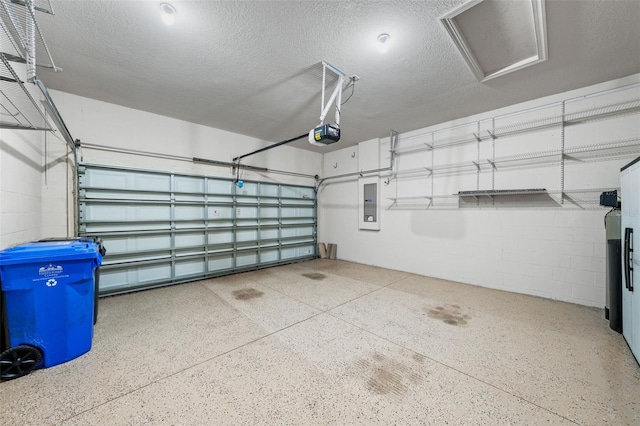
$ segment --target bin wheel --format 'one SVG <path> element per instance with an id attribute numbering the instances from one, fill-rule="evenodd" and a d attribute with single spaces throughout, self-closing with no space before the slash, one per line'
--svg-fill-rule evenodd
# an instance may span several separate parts
<path id="1" fill-rule="evenodd" d="M 0 380 L 12 380 L 24 376 L 33 370 L 40 362 L 42 358 L 42 355 L 39 349 L 35 347 L 27 345 L 20 345 L 4 351 L 0 355 Z"/>

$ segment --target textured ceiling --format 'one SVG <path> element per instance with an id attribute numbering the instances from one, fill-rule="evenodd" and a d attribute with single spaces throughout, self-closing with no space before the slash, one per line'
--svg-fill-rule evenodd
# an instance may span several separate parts
<path id="1" fill-rule="evenodd" d="M 348 74 L 357 74 L 361 79 L 356 85 L 354 95 L 342 109 L 342 141 L 328 147 L 315 147 L 302 140 L 291 145 L 324 152 L 388 134 L 390 128 L 403 132 L 532 99 L 640 72 L 640 1 L 546 1 L 549 61 L 479 84 L 438 19 L 464 2 L 459 0 L 407 1 L 170 1 L 177 10 L 177 20 L 171 28 L 160 22 L 158 1 L 56 1 L 52 2 L 57 16 L 40 16 L 40 24 L 57 65 L 65 70 L 60 73 L 40 69 L 39 76 L 50 88 L 276 142 L 302 134 L 319 123 L 322 59 Z M 373 43 L 382 31 L 392 35 L 390 49 L 381 55 Z"/>

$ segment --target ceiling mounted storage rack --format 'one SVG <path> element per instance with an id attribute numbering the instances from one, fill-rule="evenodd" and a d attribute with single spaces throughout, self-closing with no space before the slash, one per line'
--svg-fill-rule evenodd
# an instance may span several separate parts
<path id="1" fill-rule="evenodd" d="M 53 10 L 49 0 L 0 0 L 0 18 L 2 22 L 2 31 L 0 35 L 2 43 L 1 52 L 6 55 L 10 61 L 27 62 L 27 78 L 30 82 L 35 76 L 35 66 L 50 68 L 56 71 L 61 70 L 56 67 L 46 42 L 36 19 L 36 12 L 53 15 Z"/>
<path id="2" fill-rule="evenodd" d="M 0 128 L 54 131 L 54 127 L 47 118 L 46 111 L 69 146 L 74 148 L 74 141 L 45 86 L 36 76 L 36 67 L 43 67 L 58 71 L 62 71 L 55 64 L 36 18 L 36 12 L 50 15 L 54 15 L 50 0 L 0 0 Z M 43 99 L 42 105 L 37 101 L 13 67 L 24 63 L 26 67 L 26 81 L 35 85 L 39 89 Z"/>
<path id="3" fill-rule="evenodd" d="M 35 130 L 51 130 L 53 129 L 42 110 L 27 88 L 17 75 L 4 55 L 0 54 L 0 128 L 9 128 Z"/>

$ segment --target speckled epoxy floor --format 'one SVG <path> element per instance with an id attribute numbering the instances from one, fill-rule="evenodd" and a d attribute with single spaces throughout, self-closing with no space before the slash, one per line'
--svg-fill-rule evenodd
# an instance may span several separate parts
<path id="1" fill-rule="evenodd" d="M 0 385 L 0 425 L 127 425 L 150 424 L 194 425 L 245 424 L 339 425 L 368 424 L 640 424 L 640 370 L 621 336 L 610 330 L 601 310 L 493 290 L 345 262 L 319 260 L 210 280 L 102 299 L 91 352 L 73 361 Z"/>

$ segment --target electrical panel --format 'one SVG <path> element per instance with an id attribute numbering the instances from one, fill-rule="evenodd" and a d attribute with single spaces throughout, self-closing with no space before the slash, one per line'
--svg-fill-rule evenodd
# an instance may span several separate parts
<path id="1" fill-rule="evenodd" d="M 368 184 L 364 184 L 363 188 L 364 190 L 364 215 L 363 220 L 366 222 L 377 222 L 377 183 L 370 183 Z"/>
<path id="2" fill-rule="evenodd" d="M 359 187 L 359 229 L 366 230 L 380 230 L 379 191 L 379 178 L 377 177 L 360 178 L 358 183 Z"/>

